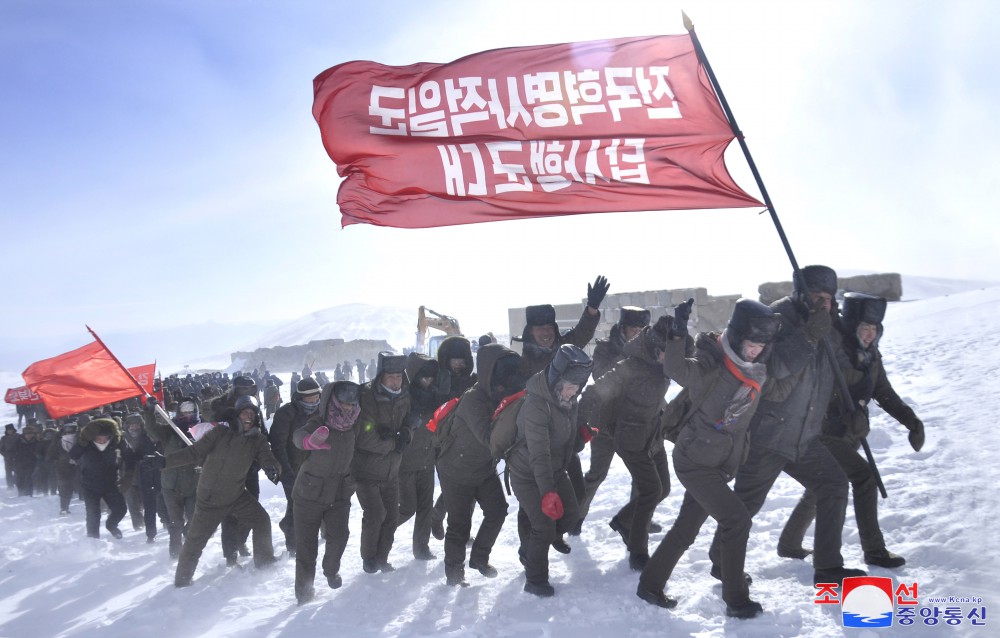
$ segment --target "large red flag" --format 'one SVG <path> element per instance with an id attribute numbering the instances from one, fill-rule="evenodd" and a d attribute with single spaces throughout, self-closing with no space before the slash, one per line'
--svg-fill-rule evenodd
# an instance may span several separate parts
<path id="1" fill-rule="evenodd" d="M 28 387 L 40 396 L 50 416 L 57 418 L 140 395 L 143 390 L 100 341 L 96 341 L 78 349 L 32 364 L 22 374 Z"/>
<path id="2" fill-rule="evenodd" d="M 343 225 L 359 223 L 412 228 L 596 212 L 747 207 L 764 205 L 735 184 L 724 164 L 723 154 L 734 135 L 687 35 L 644 37 L 494 50 L 471 55 L 448 64 L 421 63 L 394 68 L 367 61 L 350 61 L 327 70 L 314 79 L 314 112 L 325 147 L 344 179 L 338 195 Z"/>

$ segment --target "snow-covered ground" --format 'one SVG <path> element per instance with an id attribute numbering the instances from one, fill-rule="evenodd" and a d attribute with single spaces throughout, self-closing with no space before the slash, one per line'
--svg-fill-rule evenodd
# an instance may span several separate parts
<path id="1" fill-rule="evenodd" d="M 649 606 L 634 595 L 638 575 L 629 570 L 624 546 L 606 522 L 629 496 L 629 475 L 618 461 L 594 502 L 580 538 L 570 538 L 571 555 L 550 554 L 554 599 L 539 599 L 522 592 L 523 576 L 517 557 L 516 500 L 510 497 L 509 515 L 491 560 L 501 575 L 490 581 L 469 570 L 470 588 L 455 589 L 445 586 L 441 542 L 431 541 L 438 560 L 425 563 L 410 558 L 410 522 L 400 528 L 390 559 L 398 570 L 388 575 L 362 573 L 358 547 L 361 511 L 356 502 L 351 514 L 352 535 L 343 562 L 344 587 L 332 592 L 318 575 L 316 602 L 298 608 L 293 594 L 294 560 L 284 560 L 267 573 L 226 568 L 217 538 L 209 543 L 191 588 L 175 590 L 165 540 L 147 546 L 144 534 L 123 523 L 124 540 L 84 538 L 83 503 L 74 503 L 72 517 L 58 518 L 58 497 L 17 498 L 12 490 L 0 493 L 0 636 L 310 636 L 315 635 L 364 636 L 733 636 L 771 638 L 776 636 L 993 635 L 1000 598 L 995 579 L 1000 563 L 1000 500 L 998 478 L 1000 388 L 1000 286 L 889 305 L 882 348 L 891 382 L 927 425 L 927 444 L 918 454 L 908 446 L 905 429 L 876 408 L 870 441 L 890 496 L 881 503 L 881 521 L 889 549 L 905 556 L 909 565 L 899 570 L 871 569 L 871 573 L 918 586 L 920 607 L 931 607 L 930 597 L 978 596 L 987 610 L 987 627 L 915 624 L 883 630 L 844 630 L 838 605 L 815 605 L 811 565 L 774 554 L 778 534 L 801 489 L 788 478 L 779 479 L 753 526 L 746 567 L 754 577 L 751 593 L 767 612 L 752 621 L 726 619 L 719 586 L 708 574 L 707 548 L 714 525 L 710 520 L 675 572 L 666 590 L 681 601 L 672 612 Z M 277 522 L 285 510 L 282 492 L 262 478 L 262 501 L 272 517 L 276 547 L 281 545 Z M 853 512 L 849 509 L 844 535 L 844 553 L 848 566 L 863 566 Z M 656 520 L 669 527 L 678 509 L 684 489 L 674 480 L 671 494 L 658 508 Z M 0 373 L 0 384 L 19 385 L 17 376 Z M 10 406 L 2 406 L 0 422 L 12 421 Z M 974 605 L 957 605 L 967 614 Z"/>

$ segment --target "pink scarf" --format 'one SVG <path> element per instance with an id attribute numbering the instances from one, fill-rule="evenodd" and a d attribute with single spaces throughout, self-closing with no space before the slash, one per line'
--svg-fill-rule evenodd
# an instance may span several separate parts
<path id="1" fill-rule="evenodd" d="M 331 394 L 324 423 L 328 428 L 339 431 L 346 431 L 352 428 L 360 412 L 360 405 L 356 404 L 349 410 L 337 400 L 335 396 Z"/>

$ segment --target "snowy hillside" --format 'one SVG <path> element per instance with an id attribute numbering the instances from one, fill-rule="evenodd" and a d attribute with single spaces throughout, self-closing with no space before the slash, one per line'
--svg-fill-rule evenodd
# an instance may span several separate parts
<path id="1" fill-rule="evenodd" d="M 681 600 L 672 612 L 653 607 L 634 596 L 638 576 L 629 570 L 624 546 L 606 522 L 629 497 L 629 476 L 618 460 L 594 502 L 581 537 L 568 539 L 574 550 L 567 557 L 550 551 L 553 599 L 541 599 L 522 593 L 523 575 L 517 558 L 516 501 L 510 496 L 510 512 L 491 560 L 501 576 L 490 581 L 469 570 L 467 590 L 445 587 L 442 543 L 430 541 L 438 559 L 425 564 L 410 558 L 410 522 L 400 528 L 389 560 L 398 568 L 393 574 L 363 574 L 358 549 L 361 511 L 355 500 L 351 515 L 352 536 L 342 563 L 343 588 L 332 592 L 318 575 L 316 602 L 298 608 L 293 594 L 294 560 L 284 560 L 268 573 L 226 568 L 216 536 L 206 548 L 191 588 L 176 590 L 164 533 L 154 546 L 124 521 L 125 539 L 85 539 L 83 503 L 74 502 L 72 516 L 59 518 L 57 497 L 17 498 L 12 491 L 0 492 L 0 636 L 72 636 L 131 637 L 139 635 L 230 636 L 557 636 L 731 636 L 769 638 L 776 636 L 991 635 L 1000 602 L 995 576 L 1000 566 L 1000 511 L 997 416 L 1000 404 L 1000 287 L 889 305 L 882 348 L 891 382 L 927 425 L 927 445 L 917 454 L 908 446 L 905 429 L 876 409 L 870 441 L 890 496 L 879 505 L 888 548 L 908 558 L 908 566 L 896 571 L 873 568 L 870 573 L 917 585 L 922 608 L 931 597 L 978 596 L 987 610 L 987 627 L 922 625 L 858 633 L 842 628 L 839 605 L 814 605 L 811 564 L 777 557 L 774 550 L 780 529 L 802 490 L 791 480 L 781 477 L 754 523 L 748 549 L 747 570 L 755 577 L 750 594 L 765 607 L 765 615 L 749 621 L 726 619 L 718 583 L 709 577 L 707 550 L 714 524 L 709 521 L 668 584 L 667 593 Z M 272 519 L 276 546 L 281 544 L 277 523 L 284 511 L 283 494 L 262 477 L 262 500 Z M 849 507 L 843 538 L 847 566 L 863 567 L 853 512 Z M 669 527 L 679 507 L 684 489 L 673 479 L 671 494 L 660 506 L 654 519 Z M 963 604 L 963 618 L 974 605 Z M 663 536 L 651 537 L 651 549 Z"/>
<path id="2" fill-rule="evenodd" d="M 404 347 L 414 347 L 418 309 L 388 306 L 378 306 L 363 304 L 345 304 L 324 309 L 310 314 L 271 330 L 242 349 L 250 351 L 260 347 L 303 345 L 313 340 L 341 338 L 346 340 L 359 339 L 384 339 L 400 353 Z"/>

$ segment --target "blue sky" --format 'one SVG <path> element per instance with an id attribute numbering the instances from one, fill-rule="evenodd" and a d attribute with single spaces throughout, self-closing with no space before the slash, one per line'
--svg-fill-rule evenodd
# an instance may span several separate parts
<path id="1" fill-rule="evenodd" d="M 995 112 L 1000 99 L 1000 5 L 989 1 L 785 2 L 424 2 L 289 2 L 166 2 L 6 0 L 0 5 L 0 247 L 8 285 L 0 344 L 0 367 L 21 370 L 31 361 L 1 359 L 20 344 L 87 340 L 84 323 L 100 331 L 134 331 L 190 324 L 289 319 L 344 302 L 429 306 L 473 323 L 473 331 L 502 330 L 507 306 L 578 301 L 596 274 L 607 274 L 614 292 L 703 285 L 712 293 L 753 295 L 759 282 L 788 279 L 790 268 L 769 218 L 752 210 L 608 214 L 418 230 L 339 225 L 336 168 L 324 152 L 311 110 L 313 77 L 328 67 L 357 58 L 393 64 L 443 62 L 489 48 L 663 33 L 682 33 L 681 7 L 689 12 L 744 132 L 800 263 L 966 279 L 1000 280 L 1000 225 L 995 219 L 1000 137 Z M 744 189 L 757 193 L 737 147 L 728 154 L 730 169 Z"/>

